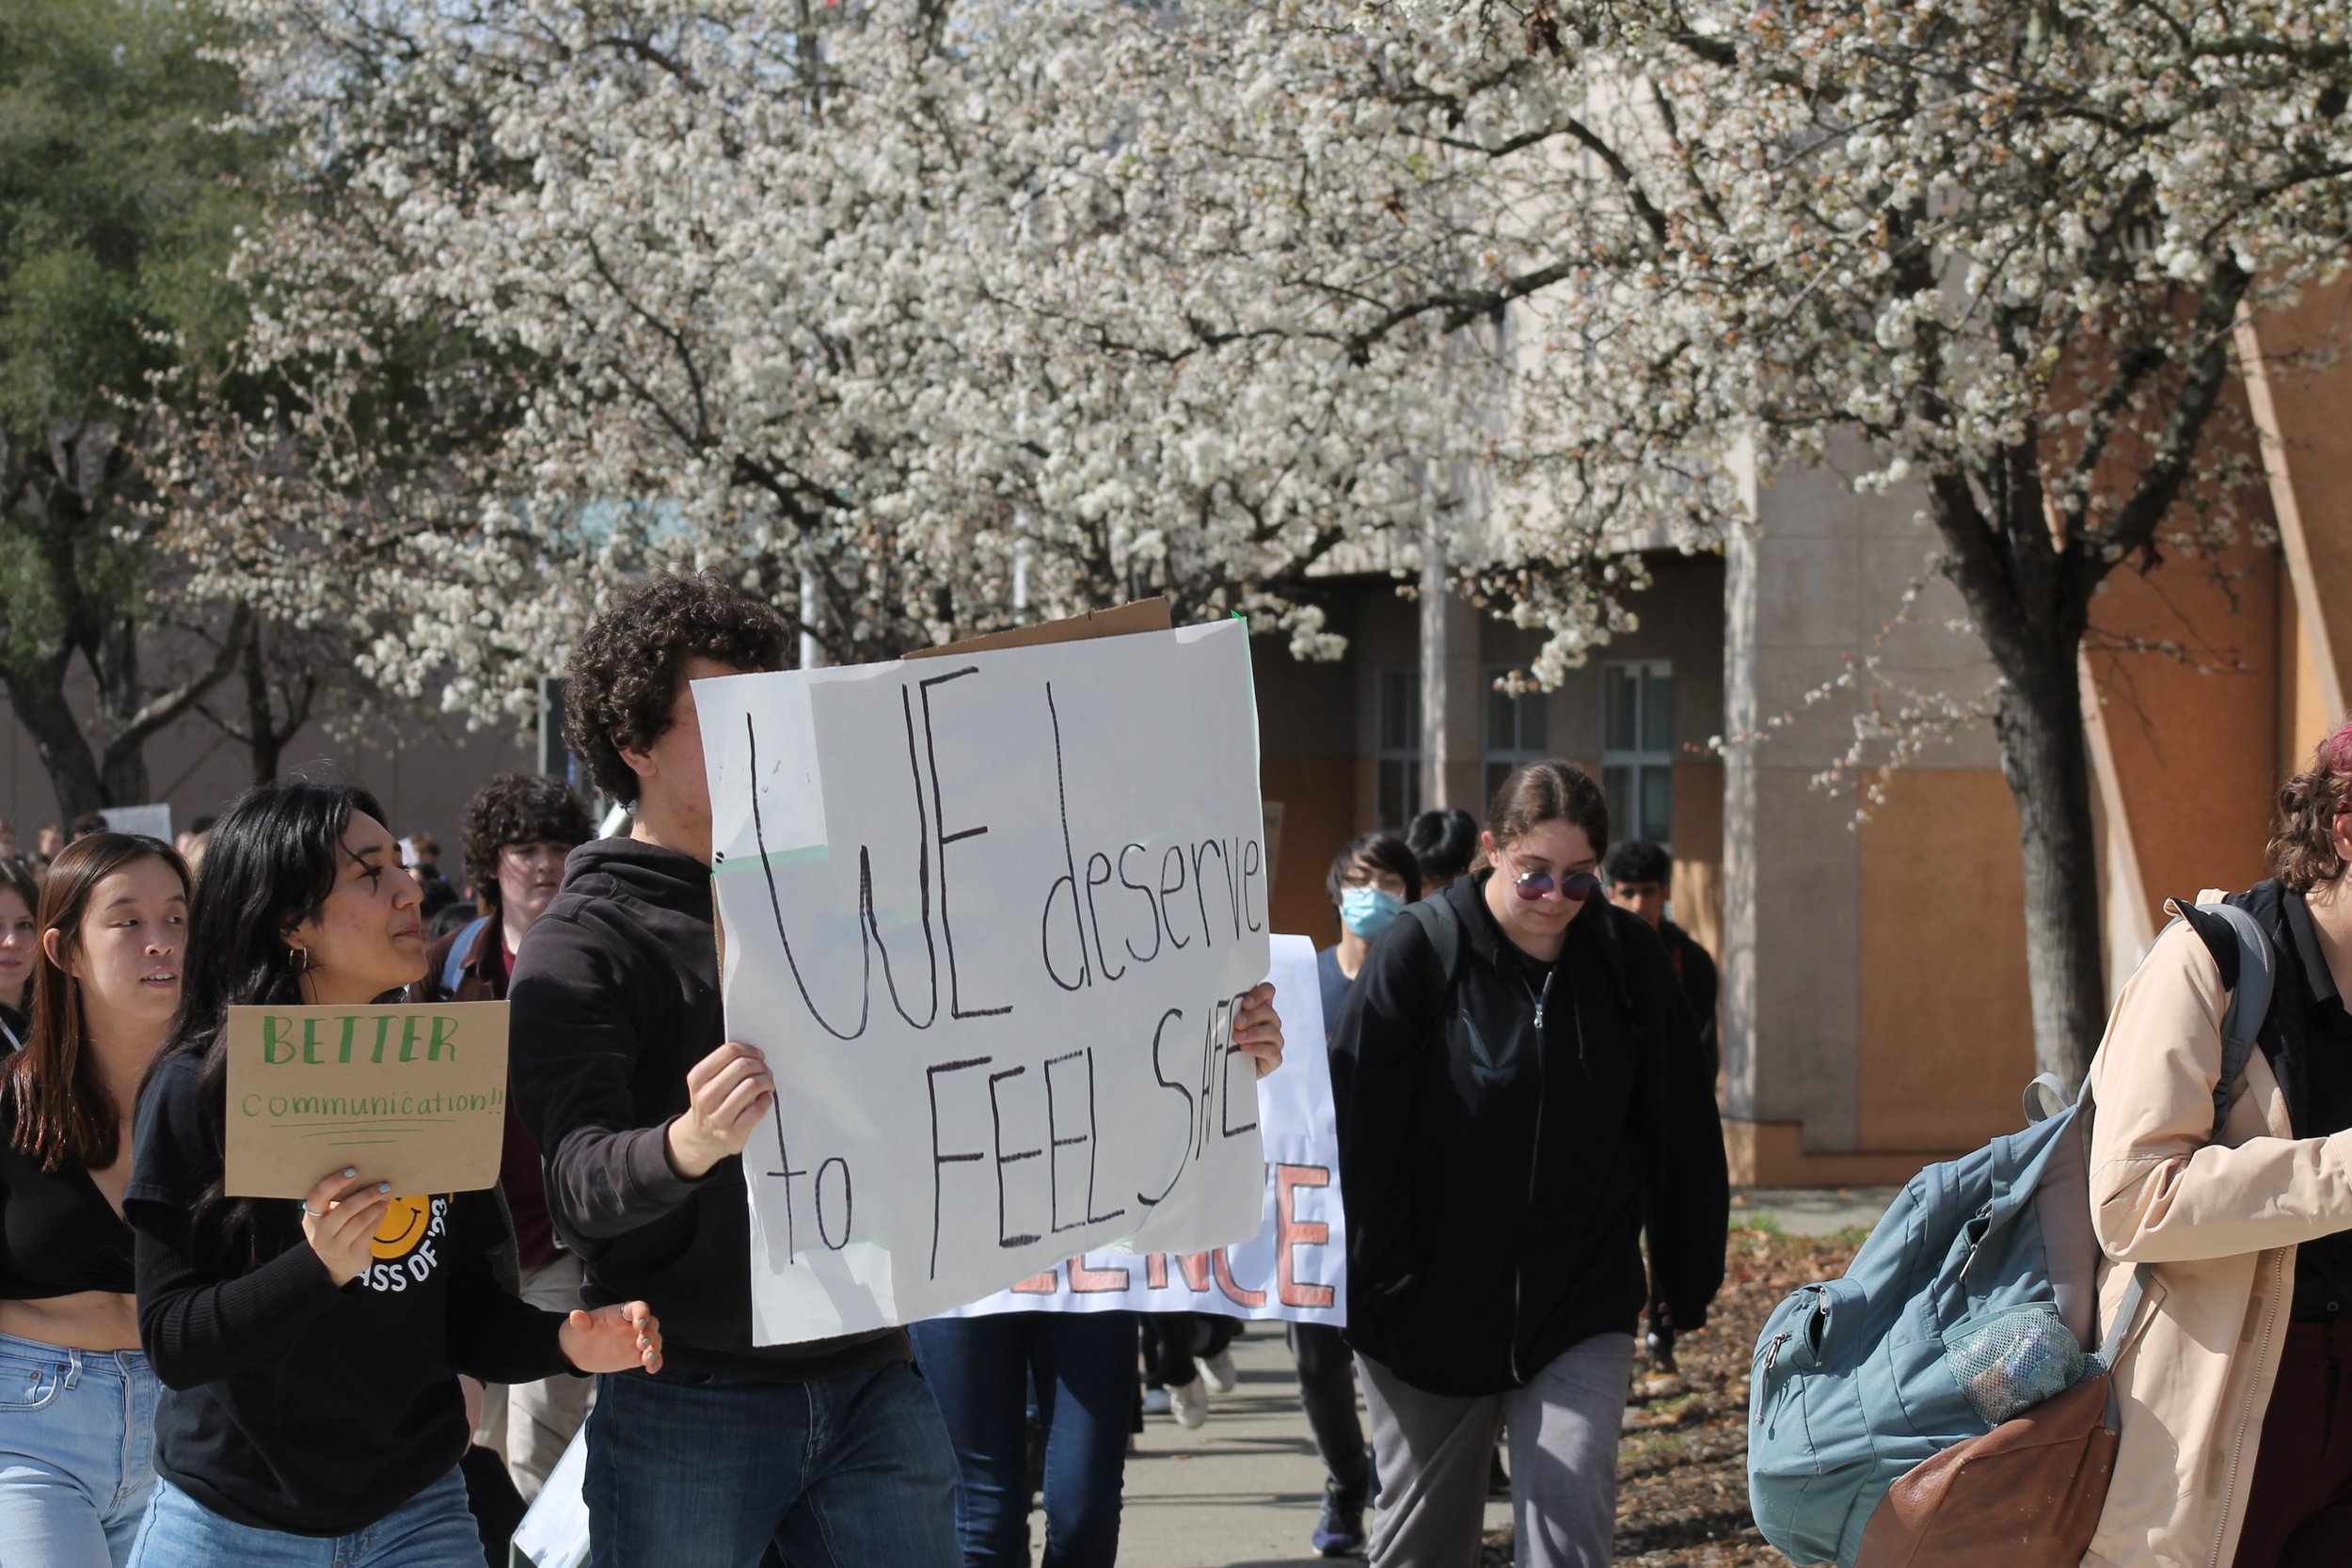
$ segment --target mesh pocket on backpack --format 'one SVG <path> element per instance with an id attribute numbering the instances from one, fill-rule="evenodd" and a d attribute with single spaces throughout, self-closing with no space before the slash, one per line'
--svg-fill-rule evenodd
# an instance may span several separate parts
<path id="1" fill-rule="evenodd" d="M 1975 1411 L 1990 1426 L 1998 1426 L 2067 1389 L 2097 1369 L 2096 1357 L 2087 1354 L 2061 1320 L 2056 1303 L 2037 1302 L 2008 1308 L 1946 1336 L 1946 1362 Z"/>

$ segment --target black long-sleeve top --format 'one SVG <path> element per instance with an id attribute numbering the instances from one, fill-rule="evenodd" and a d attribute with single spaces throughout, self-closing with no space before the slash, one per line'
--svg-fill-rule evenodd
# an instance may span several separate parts
<path id="1" fill-rule="evenodd" d="M 1398 920 L 1375 945 L 1348 996 L 1333 1042 L 1331 1062 L 1349 1251 L 1349 1343 L 1414 1386 L 1442 1395 L 1487 1395 L 1526 1384 L 1549 1361 L 1589 1337 L 1632 1329 L 1653 1286 L 1645 1278 L 1644 1232 L 1654 1288 L 1681 1329 L 1699 1327 L 1724 1274 L 1729 1192 L 1721 1123 L 1697 1032 L 1660 937 L 1641 918 L 1594 898 L 1569 926 L 1556 962 L 1538 964 L 1505 938 L 1485 903 L 1483 872 L 1439 892 L 1460 920 L 1460 954 L 1452 978 L 1418 920 Z"/>
<path id="2" fill-rule="evenodd" d="M 494 1275 L 490 1255 L 508 1236 L 503 1212 L 491 1190 L 395 1199 L 373 1244 L 376 1261 L 350 1285 L 339 1289 L 302 1234 L 296 1201 L 256 1200 L 252 1232 L 261 1262 L 242 1267 L 242 1251 L 191 1218 L 224 1167 L 221 1091 L 205 1094 L 195 1057 L 178 1056 L 159 1066 L 141 1093 L 125 1210 L 136 1233 L 135 1264 L 142 1343 L 165 1388 L 156 1418 L 156 1468 L 208 1509 L 246 1525 L 316 1537 L 351 1533 L 392 1512 L 456 1465 L 470 1441 L 457 1371 L 489 1382 L 529 1382 L 572 1370 L 558 1346 L 563 1315 L 531 1307 L 505 1291 Z"/>

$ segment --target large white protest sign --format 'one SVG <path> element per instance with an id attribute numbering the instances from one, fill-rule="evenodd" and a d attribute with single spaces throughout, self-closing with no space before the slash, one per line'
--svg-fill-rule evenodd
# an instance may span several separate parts
<path id="1" fill-rule="evenodd" d="M 1231 1044 L 1234 1003 L 1268 972 L 1266 875 L 1247 630 L 1231 621 L 1208 626 L 864 667 L 727 677 L 694 687 L 709 779 L 727 1028 L 766 1053 L 780 1087 L 775 1113 L 742 1161 L 752 1201 L 754 1337 L 776 1344 L 914 1320 L 975 1300 L 1089 1248 L 1118 1243 L 1181 1256 L 1248 1237 L 1258 1227 L 1263 1173 L 1252 1062 Z"/>
<path id="2" fill-rule="evenodd" d="M 1345 1239 L 1331 1090 L 1314 951 L 1307 937 L 1275 936 L 1271 970 L 1288 1049 L 1283 1068 L 1258 1084 L 1266 1164 L 1260 1229 L 1247 1241 L 1193 1256 L 1138 1255 L 1109 1249 L 1088 1252 L 948 1316 L 972 1316 L 1009 1311 L 1202 1311 L 1240 1317 L 1345 1324 Z"/>

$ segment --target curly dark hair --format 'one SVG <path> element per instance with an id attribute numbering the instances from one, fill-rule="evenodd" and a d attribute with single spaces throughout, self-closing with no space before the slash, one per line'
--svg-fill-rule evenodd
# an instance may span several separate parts
<path id="1" fill-rule="evenodd" d="M 2332 881 L 2344 873 L 2345 863 L 2334 845 L 2334 825 L 2339 816 L 2352 809 L 2352 720 L 2346 720 L 2316 750 L 2310 767 L 2291 778 L 2280 793 L 2279 822 L 2267 847 L 2275 876 L 2291 890 L 2307 893 L 2317 884 Z"/>
<path id="2" fill-rule="evenodd" d="M 496 911 L 500 906 L 498 869 L 501 850 L 510 847 L 546 843 L 574 847 L 592 839 L 596 834 L 586 806 L 567 784 L 547 775 L 518 772 L 496 776 L 481 787 L 466 804 L 461 823 L 464 875 L 485 911 Z"/>
<path id="3" fill-rule="evenodd" d="M 639 795 L 639 779 L 620 754 L 622 748 L 644 751 L 668 731 L 685 661 L 698 656 L 743 671 L 782 669 L 788 641 L 787 626 L 776 610 L 707 573 L 690 576 L 662 574 L 629 591 L 587 628 L 567 667 L 564 734 L 571 752 L 585 763 L 599 789 L 632 806 Z"/>

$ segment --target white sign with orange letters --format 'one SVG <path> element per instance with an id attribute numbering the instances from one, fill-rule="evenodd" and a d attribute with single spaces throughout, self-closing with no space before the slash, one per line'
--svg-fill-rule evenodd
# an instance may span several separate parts
<path id="1" fill-rule="evenodd" d="M 973 1316 L 1011 1311 L 1200 1311 L 1230 1316 L 1344 1325 L 1346 1319 L 1345 1243 L 1333 1105 L 1314 951 L 1306 937 L 1277 935 L 1271 941 L 1273 980 L 1287 1046 L 1283 1069 L 1258 1083 L 1266 1164 L 1263 1219 L 1259 1232 L 1248 1240 L 1207 1252 L 1179 1256 L 1105 1250 L 1083 1254 L 947 1316 Z"/>

